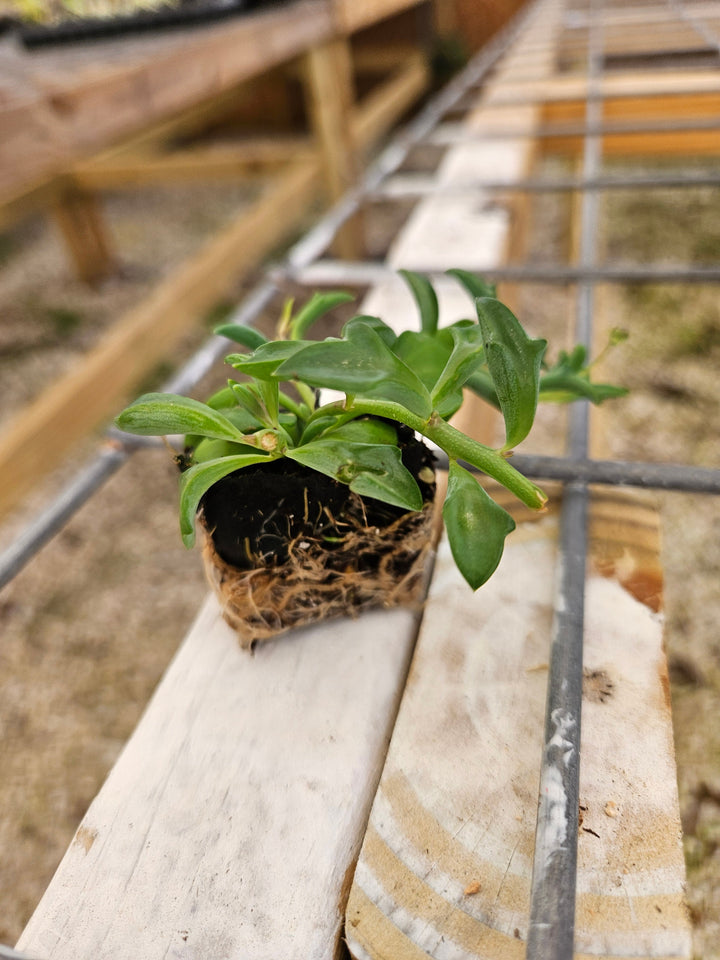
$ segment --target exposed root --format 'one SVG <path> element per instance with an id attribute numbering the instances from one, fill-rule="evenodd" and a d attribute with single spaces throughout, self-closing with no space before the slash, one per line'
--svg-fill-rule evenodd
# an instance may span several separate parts
<path id="1" fill-rule="evenodd" d="M 345 615 L 356 615 L 371 608 L 413 605 L 421 602 L 424 566 L 432 541 L 433 505 L 427 503 L 422 511 L 407 513 L 382 530 L 357 523 L 330 548 L 320 539 L 298 538 L 289 544 L 289 558 L 284 564 L 261 566 L 252 570 L 241 570 L 225 562 L 217 553 L 210 537 L 206 535 L 203 557 L 207 577 L 220 602 L 224 619 L 237 631 L 241 646 L 247 650 L 256 644 L 294 628 Z"/>

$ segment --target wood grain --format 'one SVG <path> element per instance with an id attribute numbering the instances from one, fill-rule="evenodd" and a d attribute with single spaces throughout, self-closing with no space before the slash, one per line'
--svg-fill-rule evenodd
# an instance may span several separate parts
<path id="1" fill-rule="evenodd" d="M 500 960 L 525 957 L 536 806 L 557 553 L 556 506 L 543 519 L 524 522 L 510 538 L 498 573 L 475 595 L 459 579 L 446 544 L 441 545 L 418 645 L 350 896 L 346 932 L 354 958 L 425 957 Z M 661 622 L 632 585 L 650 581 L 658 588 L 657 517 L 654 509 L 631 495 L 611 493 L 594 500 L 592 511 L 592 574 L 588 583 L 581 789 L 584 816 L 579 841 L 577 955 L 599 957 L 690 957 L 690 928 L 683 896 L 684 875 Z"/>
<path id="2" fill-rule="evenodd" d="M 262 646 L 254 656 L 242 651 L 213 600 L 208 601 L 172 663 L 139 725 L 83 821 L 55 877 L 18 944 L 20 951 L 49 960 L 136 960 L 202 960 L 241 957 L 245 960 L 334 960 L 338 955 L 344 901 L 402 688 L 415 632 L 414 615 L 405 609 L 369 614 L 356 621 L 335 621 Z"/>

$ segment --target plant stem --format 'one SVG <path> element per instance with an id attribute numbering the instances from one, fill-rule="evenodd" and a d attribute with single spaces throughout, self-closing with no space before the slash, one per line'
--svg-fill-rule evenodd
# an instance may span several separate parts
<path id="1" fill-rule="evenodd" d="M 309 411 L 301 405 L 297 403 L 285 393 L 283 391 L 279 391 L 279 400 L 288 412 L 293 414 L 297 417 L 299 421 L 304 421 L 309 415 Z"/>
<path id="2" fill-rule="evenodd" d="M 435 414 L 425 421 L 398 403 L 361 398 L 343 407 L 347 412 L 372 414 L 389 418 L 401 422 L 441 447 L 451 459 L 462 460 L 478 468 L 501 483 L 524 503 L 534 509 L 541 509 L 548 500 L 542 490 L 515 469 L 499 452 L 467 437 Z"/>
<path id="3" fill-rule="evenodd" d="M 311 412 L 315 410 L 316 403 L 314 390 L 308 385 L 300 381 L 296 381 L 295 386 L 300 396 Z"/>

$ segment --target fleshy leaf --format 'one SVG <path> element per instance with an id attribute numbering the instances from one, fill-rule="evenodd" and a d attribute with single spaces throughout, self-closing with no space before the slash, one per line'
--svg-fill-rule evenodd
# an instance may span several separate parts
<path id="1" fill-rule="evenodd" d="M 187 548 L 195 543 L 195 517 L 202 496 L 212 485 L 236 470 L 275 458 L 266 454 L 241 454 L 236 456 L 224 457 L 197 464 L 182 474 L 180 484 L 180 525 L 183 542 Z"/>
<path id="2" fill-rule="evenodd" d="M 349 331 L 347 339 L 337 340 L 330 339 L 307 346 L 284 362 L 275 372 L 276 377 L 287 380 L 296 378 L 315 386 L 333 389 L 368 398 L 383 399 L 399 403 L 418 416 L 427 417 L 432 413 L 429 392 L 413 371 L 394 355 L 375 330 L 365 324 L 359 324 Z"/>
<path id="3" fill-rule="evenodd" d="M 486 281 L 474 273 L 460 269 L 452 269 L 445 272 L 449 275 L 453 276 L 460 281 L 460 282 L 470 294 L 473 299 L 482 298 L 495 298 L 497 294 L 497 290 L 496 285 Z"/>
<path id="4" fill-rule="evenodd" d="M 450 461 L 448 486 L 443 508 L 443 517 L 452 554 L 458 569 L 474 591 L 491 577 L 498 565 L 502 556 L 506 536 L 515 528 L 515 523 L 511 516 L 493 500 L 470 473 L 455 462 Z"/>
<path id="5" fill-rule="evenodd" d="M 242 454 L 257 454 L 257 449 L 249 445 L 237 443 L 230 441 L 208 438 L 202 438 L 194 447 L 192 459 L 194 463 L 200 463 L 224 457 Z"/>
<path id="6" fill-rule="evenodd" d="M 187 434 L 231 440 L 243 440 L 242 434 L 225 415 L 201 402 L 181 395 L 160 393 L 149 393 L 140 397 L 130 405 L 116 418 L 115 423 L 120 429 L 132 434 L 148 436 L 157 436 L 177 434 Z"/>
<path id="7" fill-rule="evenodd" d="M 232 383 L 230 389 L 235 399 L 236 409 L 242 409 L 245 414 L 249 416 L 260 425 L 268 426 L 266 415 L 255 383 Z"/>
<path id="8" fill-rule="evenodd" d="M 547 342 L 541 339 L 531 340 L 511 311 L 499 301 L 491 298 L 480 298 L 475 301 L 483 337 L 486 363 L 493 381 L 505 423 L 506 433 L 505 450 L 514 447 L 526 437 L 533 423 L 538 401 L 540 369 Z"/>
<path id="9" fill-rule="evenodd" d="M 380 318 L 368 315 L 357 315 L 349 320 L 343 327 L 342 332 L 342 337 L 346 339 L 351 338 L 353 330 L 359 326 L 363 326 L 372 328 L 386 345 L 392 348 L 397 339 L 397 335 L 393 329 Z"/>
<path id="10" fill-rule="evenodd" d="M 393 351 L 420 379 L 429 391 L 432 391 L 452 352 L 453 343 L 449 328 L 432 335 L 424 332 L 410 331 L 404 331 L 397 339 L 393 347 Z"/>
<path id="11" fill-rule="evenodd" d="M 254 350 L 267 341 L 266 337 L 254 328 L 241 324 L 235 324 L 229 323 L 216 327 L 213 332 L 219 336 L 223 336 L 248 348 Z"/>
<path id="12" fill-rule="evenodd" d="M 281 340 L 279 341 L 269 341 L 261 345 L 251 354 L 230 354 L 225 360 L 237 370 L 258 379 L 271 379 L 277 367 L 294 354 L 302 350 L 313 341 L 291 340 Z"/>
<path id="13" fill-rule="evenodd" d="M 466 386 L 487 402 L 499 410 L 500 406 L 494 384 L 492 378 L 486 369 L 481 369 L 474 372 L 466 381 Z"/>
<path id="14" fill-rule="evenodd" d="M 423 333 L 434 334 L 438 327 L 439 310 L 437 296 L 433 287 L 428 278 L 420 274 L 406 270 L 398 270 L 399 273 L 407 283 L 417 304 L 420 313 L 421 327 Z"/>
<path id="15" fill-rule="evenodd" d="M 350 489 L 362 496 L 368 496 L 408 510 L 418 510 L 422 508 L 422 496 L 414 478 L 402 463 L 400 452 L 397 447 L 386 444 L 372 444 L 322 438 L 304 446 L 285 451 L 287 457 L 349 485 Z"/>
<path id="16" fill-rule="evenodd" d="M 453 349 L 440 376 L 437 381 L 431 395 L 433 406 L 440 411 L 444 400 L 460 391 L 470 375 L 484 362 L 483 336 L 481 328 L 477 325 L 457 327 L 450 328 L 453 342 Z"/>
<path id="17" fill-rule="evenodd" d="M 344 423 L 331 431 L 328 438 L 335 440 L 339 439 L 358 443 L 375 444 L 397 444 L 397 432 L 391 423 L 374 418 L 355 418 Z"/>
<path id="18" fill-rule="evenodd" d="M 340 304 L 354 300 L 353 294 L 341 291 L 331 291 L 323 293 L 315 293 L 290 323 L 290 336 L 292 340 L 300 340 L 314 323 L 325 314 Z"/>

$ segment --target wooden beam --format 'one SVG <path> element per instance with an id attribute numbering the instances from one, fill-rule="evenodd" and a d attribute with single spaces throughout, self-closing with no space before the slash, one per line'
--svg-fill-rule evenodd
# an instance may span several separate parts
<path id="1" fill-rule="evenodd" d="M 203 145 L 165 153 L 129 156 L 117 155 L 74 165 L 72 178 L 80 186 L 87 189 L 121 189 L 161 183 L 218 180 L 234 180 L 250 174 L 266 173 L 273 168 L 293 160 L 308 159 L 312 152 L 308 139 L 303 137 L 284 137 L 259 139 L 230 143 Z"/>
<path id="2" fill-rule="evenodd" d="M 416 53 L 411 55 L 403 65 L 393 72 L 384 84 L 365 98 L 352 121 L 352 129 L 356 142 L 363 146 L 372 144 L 427 90 L 430 80 L 430 72 L 426 61 L 422 54 Z"/>
<path id="3" fill-rule="evenodd" d="M 329 197 L 335 203 L 356 181 L 358 169 L 351 119 L 355 99 L 352 64 L 349 41 L 337 38 L 330 42 L 310 49 L 306 56 L 306 95 L 313 127 L 323 162 Z M 333 245 L 338 255 L 347 259 L 359 259 L 362 255 L 363 242 L 361 224 L 354 218 L 346 223 L 338 234 Z"/>
<path id="4" fill-rule="evenodd" d="M 0 514 L 6 512 L 24 496 L 29 486 L 58 463 L 69 447 L 115 412 L 145 372 L 158 362 L 204 310 L 225 294 L 241 271 L 254 266 L 298 224 L 320 184 L 320 166 L 316 160 L 295 163 L 249 211 L 244 211 L 235 222 L 159 286 L 151 297 L 124 317 L 103 338 L 78 367 L 46 390 L 11 424 L 0 442 L 0 471 L 4 477 L 0 497 Z"/>
<path id="5" fill-rule="evenodd" d="M 109 276 L 113 270 L 116 260 L 112 251 L 97 197 L 86 190 L 65 190 L 51 205 L 53 216 L 63 236 L 68 251 L 78 277 L 86 283 L 93 285 Z"/>

